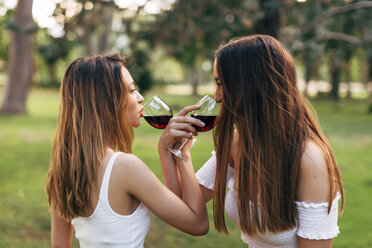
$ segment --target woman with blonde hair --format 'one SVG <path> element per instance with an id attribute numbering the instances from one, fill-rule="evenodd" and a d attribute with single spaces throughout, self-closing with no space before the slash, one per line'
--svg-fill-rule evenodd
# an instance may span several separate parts
<path id="1" fill-rule="evenodd" d="M 182 195 L 178 197 L 164 186 L 144 163 L 137 157 L 131 153 L 133 134 L 132 127 L 139 127 L 143 99 L 140 93 L 136 90 L 134 81 L 126 67 L 125 60 L 119 55 L 85 57 L 77 59 L 69 65 L 64 75 L 61 86 L 61 102 L 57 130 L 52 149 L 52 156 L 46 183 L 46 189 L 51 210 L 51 239 L 52 247 L 71 247 L 73 229 L 81 247 L 142 247 L 152 219 L 152 213 L 167 223 L 186 233 L 193 235 L 202 235 L 208 231 L 209 225 L 204 201 L 191 164 L 178 163 L 179 178 L 182 182 Z M 202 126 L 201 122 L 190 117 L 184 116 L 187 112 L 199 108 L 193 105 L 178 113 L 178 119 Z M 175 165 L 172 157 L 162 159 L 166 163 Z M 171 138 L 168 142 L 175 142 Z M 180 138 L 174 134 L 175 139 Z"/>
<path id="2" fill-rule="evenodd" d="M 337 225 L 338 213 L 338 202 L 341 197 L 341 212 L 344 204 L 343 190 L 340 174 L 332 151 L 311 112 L 309 105 L 299 91 L 297 84 L 296 68 L 292 57 L 279 41 L 267 35 L 253 35 L 232 40 L 215 51 L 214 76 L 217 87 L 214 98 L 221 106 L 214 131 L 215 151 L 212 156 L 196 174 L 206 202 L 213 198 L 214 223 L 218 231 L 227 233 L 224 216 L 225 211 L 232 222 L 241 228 L 241 239 L 251 247 L 331 247 L 333 239 L 340 232 Z M 176 193 L 179 191 L 175 167 L 170 166 L 163 169 L 167 172 L 167 186 Z M 168 125 L 160 141 L 172 138 L 177 126 Z M 190 161 L 190 152 L 187 148 L 184 152 Z"/>

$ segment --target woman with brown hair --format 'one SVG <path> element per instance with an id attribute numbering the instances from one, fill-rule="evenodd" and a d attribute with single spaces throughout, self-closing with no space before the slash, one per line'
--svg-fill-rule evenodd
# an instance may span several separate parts
<path id="1" fill-rule="evenodd" d="M 232 222 L 242 229 L 242 241 L 252 247 L 331 247 L 333 239 L 340 232 L 337 225 L 338 211 L 338 202 L 341 197 L 341 212 L 344 204 L 343 190 L 340 174 L 332 151 L 311 112 L 309 105 L 299 91 L 294 61 L 288 51 L 274 38 L 264 35 L 254 35 L 232 40 L 227 44 L 222 46 L 215 52 L 214 77 L 217 85 L 215 99 L 221 106 L 214 131 L 215 153 L 196 174 L 206 202 L 213 198 L 214 223 L 218 231 L 228 233 L 225 223 L 224 215 L 225 211 Z M 164 168 L 167 186 L 175 193 L 179 192 L 175 168 L 169 167 Z M 159 141 L 169 139 L 178 127 L 169 125 Z M 190 158 L 190 153 L 187 148 L 183 152 Z"/>
<path id="2" fill-rule="evenodd" d="M 68 67 L 63 78 L 61 88 L 61 101 L 57 131 L 53 144 L 51 161 L 47 177 L 46 188 L 51 211 L 51 239 L 52 247 L 71 247 L 73 228 L 81 247 L 143 247 L 145 237 L 149 229 L 153 213 L 166 222 L 184 232 L 194 235 L 201 235 L 207 233 L 209 226 L 208 219 L 200 188 L 191 164 L 183 164 L 178 168 L 179 176 L 182 181 L 181 197 L 178 197 L 164 186 L 144 163 L 130 151 L 133 138 L 132 127 L 138 127 L 142 108 L 143 98 L 137 90 L 123 58 L 118 55 L 79 58 L 72 62 Z M 197 105 L 183 109 L 178 115 L 180 120 L 203 126 L 200 121 L 184 115 L 189 111 L 197 109 Z M 172 157 L 162 158 L 164 162 L 175 165 Z"/>

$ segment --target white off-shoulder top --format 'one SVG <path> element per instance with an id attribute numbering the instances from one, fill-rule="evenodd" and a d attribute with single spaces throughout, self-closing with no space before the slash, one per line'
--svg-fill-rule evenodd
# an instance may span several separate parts
<path id="1" fill-rule="evenodd" d="M 263 247 L 268 248 L 294 248 L 298 247 L 298 236 L 307 239 L 319 240 L 326 239 L 331 239 L 335 237 L 339 234 L 339 228 L 337 224 L 338 216 L 338 202 L 340 198 L 340 193 L 337 194 L 332 203 L 330 212 L 328 215 L 328 202 L 317 203 L 295 202 L 299 217 L 298 222 L 295 228 L 278 233 L 273 233 L 269 231 L 262 233 L 258 233 L 254 236 L 250 236 L 242 232 L 241 234 L 241 238 L 244 243 L 248 244 L 250 248 L 259 248 Z M 234 169 L 229 165 L 227 175 L 227 183 L 228 191 L 225 200 L 225 211 L 229 218 L 236 226 L 240 225 L 238 213 L 237 200 L 237 193 L 234 189 Z M 212 157 L 204 164 L 196 174 L 199 184 L 209 189 L 213 190 L 216 171 L 216 157 L 215 152 L 212 152 Z"/>

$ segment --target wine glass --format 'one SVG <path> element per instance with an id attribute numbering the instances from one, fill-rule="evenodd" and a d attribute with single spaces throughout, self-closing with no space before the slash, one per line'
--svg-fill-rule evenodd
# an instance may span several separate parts
<path id="1" fill-rule="evenodd" d="M 142 115 L 147 122 L 153 127 L 159 129 L 164 129 L 167 125 L 169 121 L 173 116 L 173 114 L 171 108 L 162 100 L 157 96 L 153 96 L 144 104 L 144 108 L 142 111 Z"/>
<path id="2" fill-rule="evenodd" d="M 196 105 L 200 106 L 201 107 L 197 110 L 191 112 L 191 117 L 198 119 L 205 123 L 205 127 L 201 127 L 194 125 L 192 126 L 199 132 L 203 132 L 208 131 L 214 128 L 215 120 L 217 115 L 219 111 L 218 105 L 214 99 L 207 95 L 205 95 Z M 187 143 L 188 143 L 189 139 L 184 141 L 184 142 L 178 149 L 168 148 L 168 150 L 174 154 L 176 156 L 184 161 L 186 161 L 182 154 L 182 150 Z"/>

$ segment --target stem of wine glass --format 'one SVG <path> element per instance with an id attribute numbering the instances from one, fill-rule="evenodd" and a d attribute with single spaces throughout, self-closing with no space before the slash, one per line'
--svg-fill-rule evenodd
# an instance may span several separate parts
<path id="1" fill-rule="evenodd" d="M 186 162 L 186 160 L 183 156 L 182 154 L 182 150 L 184 147 L 191 139 L 186 139 L 188 140 L 185 140 L 181 146 L 176 150 L 177 149 L 168 148 L 168 150 L 174 154 L 176 156 L 181 159 L 185 162 Z"/>
<path id="2" fill-rule="evenodd" d="M 185 140 L 178 150 L 180 151 L 183 150 L 184 146 L 190 141 L 190 139 L 186 139 L 188 140 Z"/>

